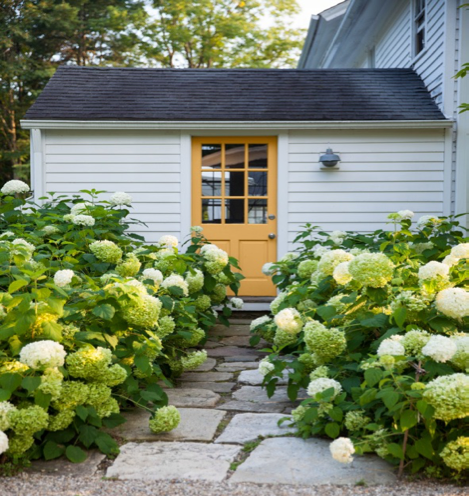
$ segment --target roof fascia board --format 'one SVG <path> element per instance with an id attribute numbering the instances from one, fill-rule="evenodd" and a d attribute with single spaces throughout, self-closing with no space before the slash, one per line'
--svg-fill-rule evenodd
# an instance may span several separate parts
<path id="1" fill-rule="evenodd" d="M 255 129 L 278 130 L 301 129 L 391 129 L 401 128 L 405 129 L 418 128 L 423 129 L 448 128 L 453 126 L 453 119 L 445 120 L 402 120 L 370 121 L 84 121 L 62 120 L 20 120 L 22 129 L 74 129 L 78 130 L 85 129 L 124 129 L 185 130 L 236 130 Z"/>

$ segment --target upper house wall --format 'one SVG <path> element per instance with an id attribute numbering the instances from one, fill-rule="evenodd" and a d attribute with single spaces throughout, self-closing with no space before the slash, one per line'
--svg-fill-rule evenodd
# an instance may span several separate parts
<path id="1" fill-rule="evenodd" d="M 413 68 L 422 78 L 431 95 L 443 110 L 443 92 L 445 36 L 445 20 L 446 0 L 427 0 L 426 11 L 426 47 L 421 53 L 413 57 L 413 0 L 408 0 L 401 3 L 400 7 L 395 13 L 374 43 L 375 57 L 375 68 Z M 365 54 L 357 66 L 362 67 L 370 67 L 369 57 Z"/>

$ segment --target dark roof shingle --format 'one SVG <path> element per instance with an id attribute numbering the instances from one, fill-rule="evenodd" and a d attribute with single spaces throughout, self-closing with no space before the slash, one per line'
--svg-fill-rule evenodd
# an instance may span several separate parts
<path id="1" fill-rule="evenodd" d="M 275 69 L 176 69 L 100 68 L 61 66 L 27 113 L 24 119 L 39 120 L 73 120 L 92 121 L 99 120 L 158 121 L 363 121 L 386 120 L 438 120 L 445 118 L 431 97 L 420 77 L 412 69 L 321 69 L 317 70 Z"/>

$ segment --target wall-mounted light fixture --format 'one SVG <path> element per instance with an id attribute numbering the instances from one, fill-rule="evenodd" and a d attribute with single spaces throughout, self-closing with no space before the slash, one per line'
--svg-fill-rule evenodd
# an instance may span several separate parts
<path id="1" fill-rule="evenodd" d="M 340 156 L 334 153 L 333 152 L 331 148 L 328 148 L 325 154 L 321 155 L 319 160 L 324 167 L 325 168 L 330 168 L 334 167 L 338 164 L 340 160 Z"/>

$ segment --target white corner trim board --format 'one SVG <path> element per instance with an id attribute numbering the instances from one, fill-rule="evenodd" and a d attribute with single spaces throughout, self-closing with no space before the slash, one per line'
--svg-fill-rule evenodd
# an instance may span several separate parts
<path id="1" fill-rule="evenodd" d="M 442 120 L 397 120 L 375 121 L 97 121 L 51 120 L 25 120 L 20 121 L 22 129 L 157 129 L 161 130 L 178 129 L 216 130 L 231 129 L 278 129 L 282 130 L 289 129 L 379 129 L 412 128 L 426 129 L 451 127 L 453 123 L 452 119 Z"/>

